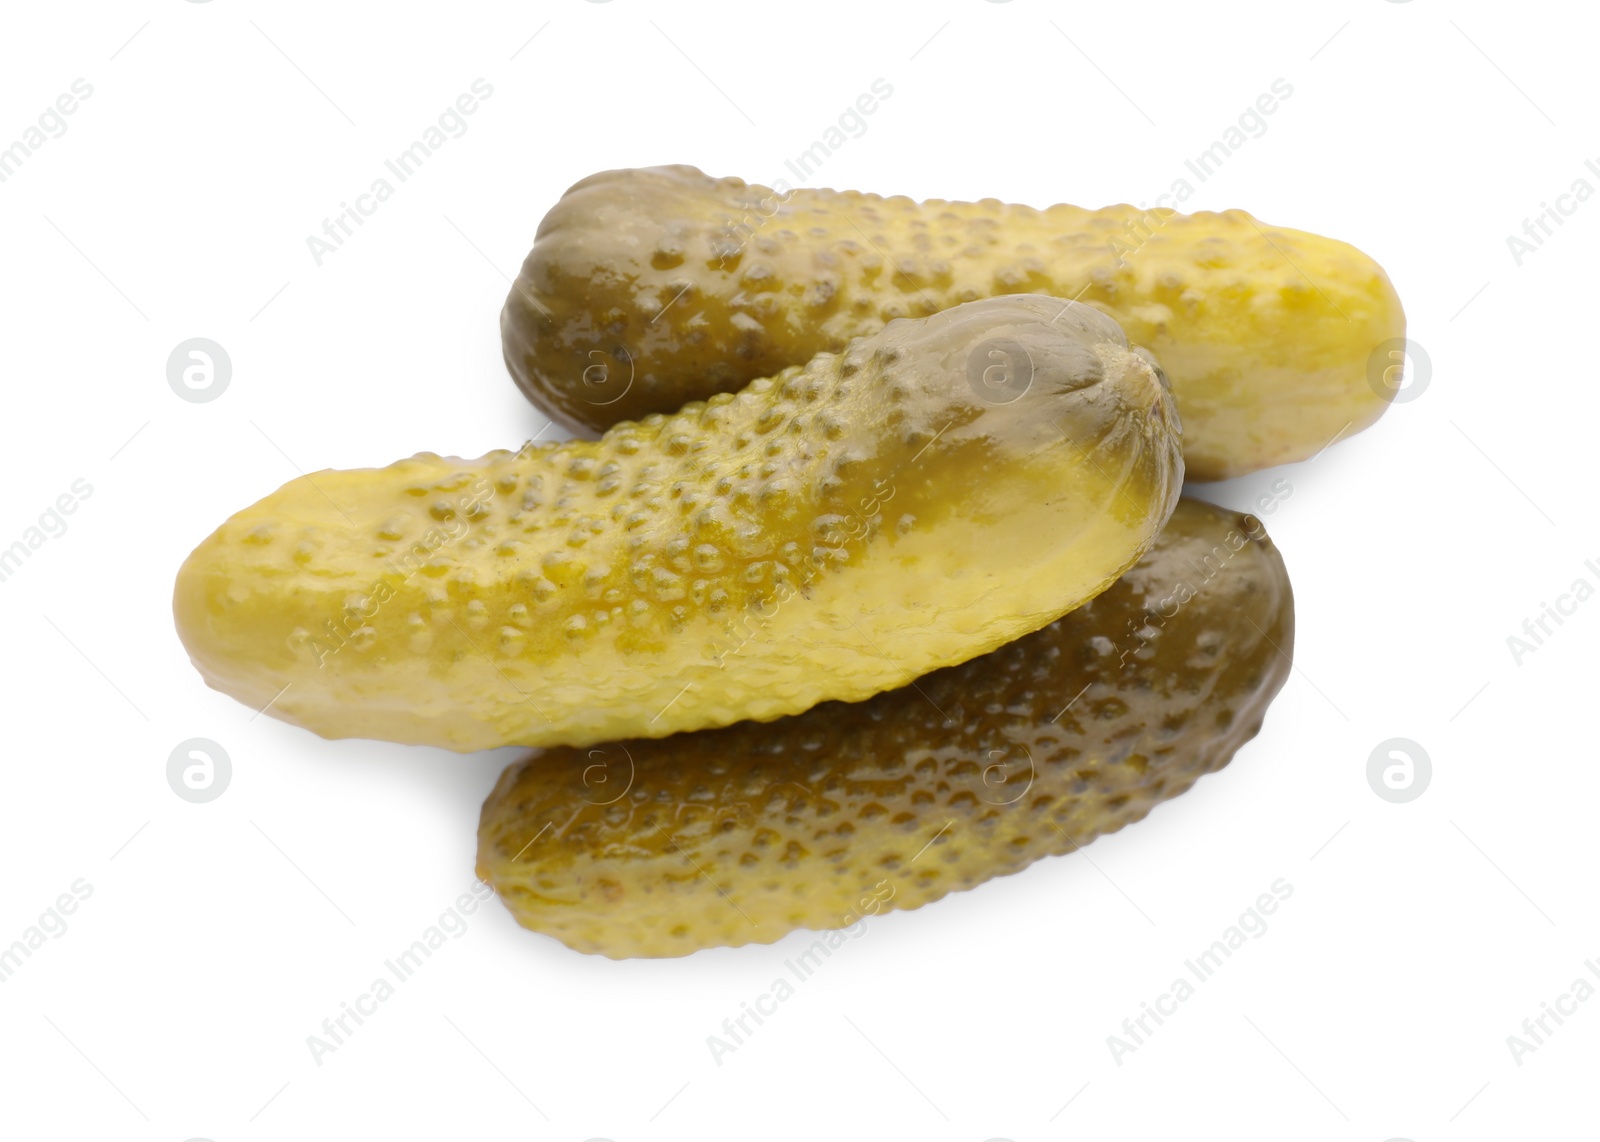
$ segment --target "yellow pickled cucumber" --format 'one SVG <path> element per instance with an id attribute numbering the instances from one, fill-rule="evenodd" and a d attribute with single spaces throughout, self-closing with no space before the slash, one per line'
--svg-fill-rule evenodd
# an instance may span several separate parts
<path id="1" fill-rule="evenodd" d="M 862 699 L 1035 630 L 1105 588 L 1146 550 L 1175 504 L 1183 480 L 1176 416 L 1160 373 L 1103 314 L 1054 299 L 1021 297 L 981 301 L 922 320 L 898 321 L 850 348 L 667 416 L 620 424 L 598 441 L 571 441 L 466 460 L 423 454 L 379 470 L 325 471 L 299 478 L 231 518 L 192 553 L 178 574 L 173 605 L 181 638 L 207 683 L 251 706 L 329 737 L 357 736 L 464 750 L 648 736 L 796 713 L 826 699 Z"/>
<path id="2" fill-rule="evenodd" d="M 545 217 L 501 315 L 502 340 L 507 367 L 525 394 L 557 421 L 581 434 L 706 398 L 875 332 L 893 318 L 925 314 L 994 295 L 1037 293 L 1081 300 L 1116 318 L 1132 342 L 1154 351 L 1169 376 L 1183 421 L 1188 478 L 1212 481 L 1299 459 L 1373 423 L 1387 407 L 1368 371 L 1375 352 L 1406 329 L 1400 301 L 1381 267 L 1344 242 L 1261 223 L 1242 211 L 1188 214 L 1122 205 L 1093 211 L 1062 204 L 1043 210 L 991 201 L 963 203 L 801 188 L 780 193 L 733 178 L 714 179 L 689 166 L 606 171 L 576 183 Z"/>
<path id="3" fill-rule="evenodd" d="M 614 957 L 683 955 L 705 947 L 773 942 L 796 928 L 839 929 L 880 911 L 915 908 L 1121 828 L 1224 764 L 1258 731 L 1265 709 L 1289 674 L 1293 637 L 1292 593 L 1281 559 L 1257 520 L 1184 499 L 1144 560 L 1099 597 L 1045 628 L 992 653 L 859 704 L 830 703 L 773 723 L 537 753 L 507 769 L 482 809 L 477 875 L 492 885 L 521 924 L 581 950 Z"/>

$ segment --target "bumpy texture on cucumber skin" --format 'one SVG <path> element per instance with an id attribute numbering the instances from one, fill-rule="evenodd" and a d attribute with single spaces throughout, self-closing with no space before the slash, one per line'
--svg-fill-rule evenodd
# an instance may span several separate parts
<path id="1" fill-rule="evenodd" d="M 1367 379 L 1369 358 L 1382 342 L 1405 335 L 1402 305 L 1381 267 L 1357 249 L 1334 239 L 1260 223 L 1241 210 L 1188 215 L 1122 205 L 1092 211 L 1064 204 L 1041 210 L 989 200 L 963 203 L 801 188 L 783 194 L 733 178 L 712 179 L 691 166 L 606 171 L 576 183 L 545 217 L 501 315 L 502 340 L 508 368 L 523 391 L 546 413 L 580 434 L 682 405 L 841 347 L 896 317 L 922 315 L 981 297 L 1033 292 L 1081 300 L 1118 319 L 1132 343 L 1151 349 L 1168 373 L 1183 420 L 1189 479 L 1212 481 L 1303 458 L 1375 421 L 1387 407 Z"/>
<path id="2" fill-rule="evenodd" d="M 859 704 L 829 703 L 772 723 L 537 753 L 507 768 L 482 810 L 477 875 L 493 885 L 518 922 L 579 950 L 616 957 L 682 955 L 707 947 L 774 942 L 796 928 L 837 929 L 882 910 L 914 908 L 1115 831 L 1222 766 L 1258 731 L 1266 707 L 1288 676 L 1293 644 L 1293 598 L 1282 560 L 1258 521 L 1185 498 L 1146 557 L 1107 591 L 1051 625 L 993 652 Z"/>
<path id="3" fill-rule="evenodd" d="M 187 559 L 173 599 L 179 633 L 206 681 L 248 705 L 330 737 L 365 737 L 465 750 L 650 736 L 795 713 L 826 699 L 862 699 L 1035 630 L 1108 585 L 1148 547 L 1177 500 L 1183 476 L 1174 409 L 1160 374 L 1101 313 L 1054 299 L 1007 297 L 895 324 L 849 349 L 667 416 L 619 425 L 604 437 L 464 461 L 425 454 L 378 470 L 326 471 L 297 479 L 229 520 Z M 969 357 L 986 361 L 996 338 L 1033 371 L 1022 396 L 1000 404 L 969 378 Z"/>

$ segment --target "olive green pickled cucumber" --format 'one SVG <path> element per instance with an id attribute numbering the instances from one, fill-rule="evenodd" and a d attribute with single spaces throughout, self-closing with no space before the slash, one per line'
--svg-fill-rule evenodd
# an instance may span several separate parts
<path id="1" fill-rule="evenodd" d="M 1265 709 L 1289 674 L 1293 640 L 1293 599 L 1283 563 L 1258 521 L 1185 498 L 1143 561 L 1105 592 L 1055 623 L 993 652 L 861 703 L 830 703 L 773 723 L 538 753 L 508 768 L 482 808 L 477 868 L 523 925 L 581 950 L 614 957 L 682 955 L 705 947 L 773 942 L 796 928 L 838 929 L 879 911 L 914 908 L 1079 846 L 1136 820 L 1224 764 L 1258 731 Z"/>
<path id="2" fill-rule="evenodd" d="M 1117 319 L 1132 342 L 1152 350 L 1168 373 L 1184 424 L 1189 478 L 1219 479 L 1306 457 L 1375 421 L 1387 406 L 1368 364 L 1406 330 L 1400 301 L 1381 267 L 1357 249 L 1334 239 L 1260 223 L 1242 210 L 1184 215 L 1168 209 L 1050 207 L 1044 211 L 990 200 L 963 203 L 800 188 L 783 192 L 678 166 L 602 172 L 575 184 L 545 217 L 502 312 L 501 325 L 505 360 L 518 385 L 541 409 L 574 431 L 590 432 L 732 389 L 880 329 L 891 318 L 922 315 L 990 295 L 1038 293 L 1082 300 Z"/>
<path id="3" fill-rule="evenodd" d="M 598 442 L 570 441 L 467 460 L 423 454 L 382 469 L 319 472 L 297 479 L 228 520 L 190 556 L 178 575 L 173 604 L 182 641 L 209 684 L 248 705 L 330 737 L 364 737 L 466 750 L 651 736 L 800 712 L 826 699 L 860 700 L 1034 631 L 1105 588 L 1146 550 L 1177 501 L 1183 475 L 1175 414 L 1160 372 L 1099 312 L 1053 299 L 1016 297 L 972 303 L 924 320 L 900 321 L 849 348 L 667 416 L 619 425 Z"/>

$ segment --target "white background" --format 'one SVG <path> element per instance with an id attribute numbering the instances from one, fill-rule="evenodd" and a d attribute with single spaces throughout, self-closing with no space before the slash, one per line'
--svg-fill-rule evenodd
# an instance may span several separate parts
<path id="1" fill-rule="evenodd" d="M 1600 602 L 1589 601 L 1518 665 L 1505 641 L 1600 559 L 1593 509 L 1597 198 L 1517 266 L 1505 239 L 1600 160 L 1592 8 L 1431 0 L 1111 5 L 959 2 L 346 4 L 131 1 L 8 7 L 0 33 L 0 147 L 82 76 L 94 93 L 0 190 L 0 308 L 7 372 L 1 547 L 81 478 L 94 493 L 1 589 L 8 736 L 0 817 L 0 944 L 16 939 L 79 877 L 93 894 L 0 990 L 0 1133 L 23 1138 L 286 1139 L 347 1137 L 1035 1139 L 1106 1136 L 1330 1139 L 1572 1137 L 1592 1118 L 1600 1000 L 1588 1002 L 1519 1066 L 1505 1040 L 1600 958 L 1592 725 Z M 170 582 L 185 553 L 225 517 L 305 469 L 378 465 L 422 449 L 468 456 L 526 441 L 543 423 L 503 373 L 496 314 L 542 214 L 574 180 L 604 168 L 678 162 L 770 183 L 879 77 L 894 93 L 810 182 L 923 197 L 1149 204 L 1278 77 L 1294 94 L 1184 207 L 1230 208 L 1353 241 L 1389 269 L 1432 370 L 1426 391 L 1313 462 L 1202 490 L 1240 509 L 1277 478 L 1293 489 L 1266 522 L 1288 561 L 1298 598 L 1298 667 L 1255 741 L 1224 771 L 1123 834 L 925 909 L 876 919 L 735 1053 L 714 1064 L 705 1039 L 769 986 L 807 937 L 670 961 L 607 962 L 522 931 L 492 902 L 336 1052 L 315 1063 L 305 1042 L 471 884 L 479 804 L 515 749 L 465 757 L 377 743 L 323 741 L 208 691 L 187 662 L 170 622 Z M 304 241 L 481 76 L 494 94 L 439 153 L 319 268 Z M 1105 1043 L 1278 877 L 1295 889 L 1270 924 L 1121 1066 Z M 1366 783 L 1368 754 L 1395 735 L 1415 739 L 1433 759 L 1433 783 L 1411 804 L 1387 804 Z M 190 805 L 167 787 L 167 754 L 191 736 L 222 743 L 235 770 L 221 798 Z M 226 347 L 234 377 L 214 403 L 185 403 L 166 384 L 168 352 L 196 335 Z"/>

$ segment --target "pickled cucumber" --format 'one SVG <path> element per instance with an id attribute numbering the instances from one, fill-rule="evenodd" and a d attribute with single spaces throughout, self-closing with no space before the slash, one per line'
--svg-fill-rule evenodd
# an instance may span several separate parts
<path id="1" fill-rule="evenodd" d="M 324 471 L 297 479 L 230 519 L 192 553 L 178 574 L 173 603 L 181 639 L 209 684 L 251 706 L 329 737 L 364 737 L 466 750 L 650 736 L 800 712 L 826 699 L 860 700 L 1038 629 L 1107 586 L 1144 552 L 1175 505 L 1183 477 L 1175 411 L 1161 374 L 1102 313 L 1054 299 L 1020 297 L 980 301 L 921 320 L 895 321 L 870 339 L 676 413 L 618 425 L 598 442 L 570 441 L 466 460 L 423 454 L 378 470 Z"/>
<path id="2" fill-rule="evenodd" d="M 1052 207 L 1042 211 L 991 200 L 963 203 L 801 188 L 784 192 L 679 166 L 602 172 L 575 184 L 545 217 L 501 315 L 503 350 L 512 377 L 541 410 L 580 434 L 724 392 L 875 331 L 891 318 L 921 315 L 993 295 L 1039 293 L 1082 300 L 1117 319 L 1132 342 L 1152 350 L 1167 370 L 1182 417 L 1189 479 L 1215 480 L 1306 457 L 1375 421 L 1388 406 L 1368 379 L 1369 360 L 1385 341 L 1405 335 L 1402 305 L 1376 262 L 1346 243 L 1258 222 L 1242 210 L 1185 215 L 1166 209 Z"/>
<path id="3" fill-rule="evenodd" d="M 614 957 L 682 955 L 705 947 L 774 942 L 796 928 L 839 929 L 879 911 L 914 908 L 1115 831 L 1222 766 L 1258 731 L 1266 707 L 1288 676 L 1293 639 L 1292 595 L 1281 559 L 1258 521 L 1185 498 L 1144 560 L 1103 594 L 1047 627 L 994 652 L 859 704 L 831 703 L 773 723 L 538 753 L 508 768 L 482 808 L 477 875 L 494 886 L 519 923 L 583 951 Z"/>

